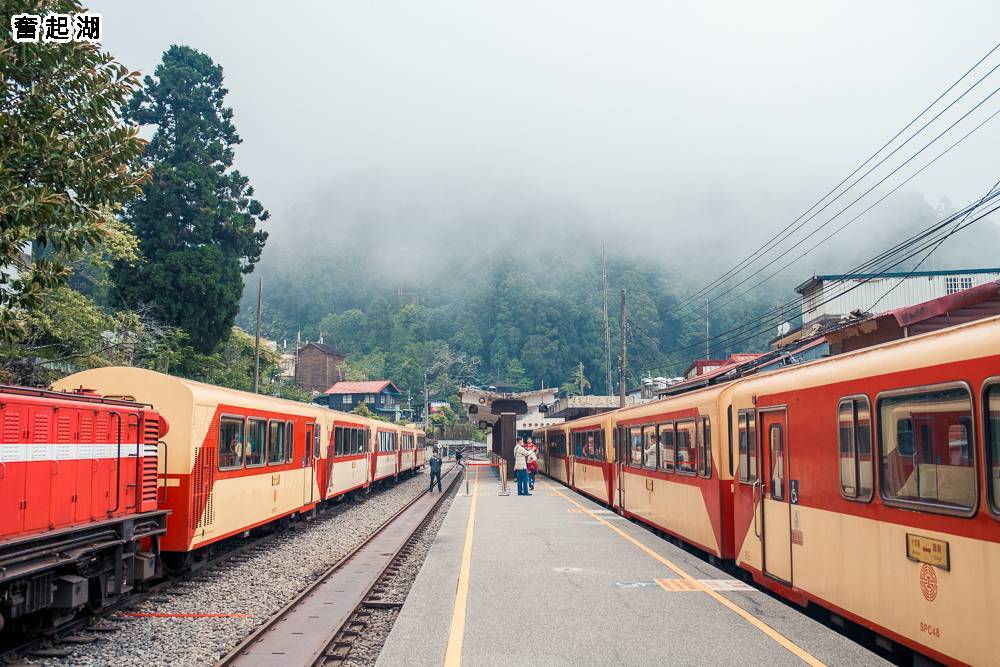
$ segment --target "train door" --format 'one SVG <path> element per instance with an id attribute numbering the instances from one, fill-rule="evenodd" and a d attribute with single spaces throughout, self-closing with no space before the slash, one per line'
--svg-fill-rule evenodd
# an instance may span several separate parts
<path id="1" fill-rule="evenodd" d="M 313 489 L 316 478 L 315 466 L 318 459 L 319 439 L 319 424 L 307 423 L 305 428 L 304 449 L 304 453 L 302 461 L 303 471 L 303 505 L 308 505 L 314 503 L 314 493 Z"/>
<path id="2" fill-rule="evenodd" d="M 619 509 L 624 510 L 624 473 L 625 455 L 628 450 L 626 444 L 627 440 L 624 427 L 615 426 L 613 430 L 613 439 L 615 470 L 615 478 L 617 505 Z"/>
<path id="3" fill-rule="evenodd" d="M 2 426 L 0 433 L 0 486 L 3 490 L 0 494 L 0 537 L 19 534 L 24 529 L 24 515 L 26 507 L 26 482 L 28 463 L 26 438 L 29 421 L 27 407 L 15 402 L 10 402 L 5 404 L 0 404 L 0 422 Z"/>
<path id="4" fill-rule="evenodd" d="M 24 510 L 24 529 L 28 531 L 47 528 L 50 520 L 49 513 L 51 489 L 56 470 L 57 462 L 51 459 L 50 445 L 54 439 L 53 426 L 54 412 L 52 408 L 41 406 L 31 406 L 27 408 L 29 422 L 26 426 L 30 433 L 27 446 L 26 483 L 26 491 Z"/>
<path id="5" fill-rule="evenodd" d="M 762 560 L 764 573 L 788 585 L 792 584 L 791 533 L 791 496 L 794 491 L 789 482 L 789 469 L 787 415 L 785 407 L 773 410 L 761 411 L 758 421 L 759 460 L 763 462 L 760 474 L 762 482 Z"/>

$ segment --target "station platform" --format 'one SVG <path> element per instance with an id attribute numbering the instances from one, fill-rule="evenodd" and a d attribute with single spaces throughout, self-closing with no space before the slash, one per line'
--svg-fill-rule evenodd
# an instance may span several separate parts
<path id="1" fill-rule="evenodd" d="M 512 484 L 509 496 L 501 496 L 492 469 L 479 467 L 470 472 L 472 497 L 456 496 L 378 660 L 379 667 L 406 665 L 642 665 L 665 664 L 716 665 L 880 665 L 888 662 L 794 608 L 750 586 L 550 479 L 539 476 L 532 497 L 518 497 Z"/>

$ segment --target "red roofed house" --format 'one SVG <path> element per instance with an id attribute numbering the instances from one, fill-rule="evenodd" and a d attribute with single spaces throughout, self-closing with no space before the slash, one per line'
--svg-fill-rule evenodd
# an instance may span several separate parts
<path id="1" fill-rule="evenodd" d="M 366 403 L 369 409 L 379 415 L 394 420 L 398 420 L 400 411 L 399 402 L 400 391 L 390 380 L 372 380 L 370 381 L 341 381 L 332 385 L 320 396 L 316 398 L 315 402 L 336 410 L 351 412 L 359 403 Z"/>

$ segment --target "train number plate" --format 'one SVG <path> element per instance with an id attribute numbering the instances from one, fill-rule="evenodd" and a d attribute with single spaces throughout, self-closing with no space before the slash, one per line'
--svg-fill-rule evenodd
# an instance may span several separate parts
<path id="1" fill-rule="evenodd" d="M 929 564 L 945 570 L 950 570 L 950 560 L 949 543 L 944 541 L 914 534 L 906 533 L 906 557 L 913 561 Z"/>

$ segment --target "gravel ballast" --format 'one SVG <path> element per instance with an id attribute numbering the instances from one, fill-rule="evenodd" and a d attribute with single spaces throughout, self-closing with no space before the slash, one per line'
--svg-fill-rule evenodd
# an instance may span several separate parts
<path id="1" fill-rule="evenodd" d="M 373 531 L 427 486 L 427 475 L 425 471 L 375 493 L 361 501 L 342 506 L 299 529 L 279 535 L 255 552 L 241 556 L 236 563 L 225 563 L 144 602 L 126 613 L 145 614 L 221 614 L 217 617 L 159 617 L 116 615 L 111 620 L 121 628 L 116 632 L 103 634 L 90 644 L 59 644 L 57 648 L 71 652 L 68 657 L 54 659 L 25 656 L 13 661 L 19 664 L 148 666 L 153 665 L 204 665 L 214 663 L 277 611 L 325 570 L 362 542 Z"/>

